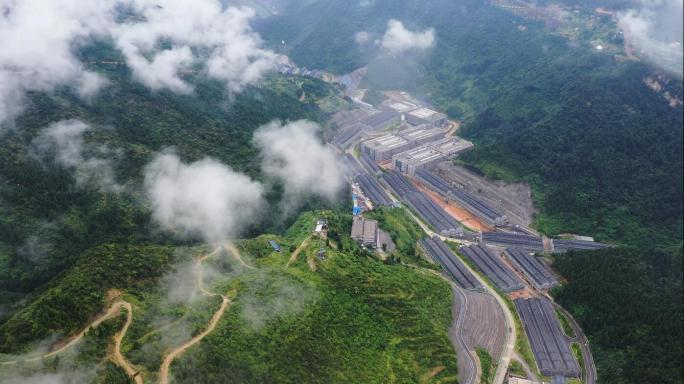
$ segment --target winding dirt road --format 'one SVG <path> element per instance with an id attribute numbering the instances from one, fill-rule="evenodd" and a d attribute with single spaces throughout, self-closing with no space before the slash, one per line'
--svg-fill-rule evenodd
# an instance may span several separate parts
<path id="1" fill-rule="evenodd" d="M 123 369 L 129 377 L 133 379 L 136 384 L 143 384 L 142 376 L 139 373 L 122 354 L 120 349 L 122 340 L 126 333 L 132 322 L 132 305 L 128 302 L 124 300 L 117 300 L 112 303 L 106 312 L 89 323 L 84 329 L 62 346 L 48 353 L 21 361 L 28 362 L 36 362 L 62 353 L 68 350 L 81 340 L 91 328 L 95 328 L 104 322 L 119 315 L 122 308 L 126 309 L 127 313 L 127 318 L 125 323 L 121 330 L 116 334 L 114 339 L 115 343 L 111 357 L 112 361 Z M 2 365 L 12 365 L 17 364 L 18 360 L 1 362 Z"/>
<path id="2" fill-rule="evenodd" d="M 121 345 L 123 338 L 125 335 L 132 322 L 133 309 L 130 303 L 124 301 L 120 301 L 123 308 L 126 308 L 127 312 L 127 318 L 125 323 L 121 330 L 114 336 L 114 349 L 111 358 L 113 362 L 124 370 L 129 377 L 133 379 L 136 384 L 143 384 L 143 380 L 142 376 L 123 355 L 121 352 Z"/>
<path id="3" fill-rule="evenodd" d="M 215 254 L 224 246 L 228 249 L 233 256 L 244 266 L 252 269 L 255 268 L 245 263 L 242 259 L 239 251 L 235 245 L 231 242 L 227 242 L 222 246 L 217 247 L 214 251 L 197 259 L 196 264 L 196 285 L 198 290 L 204 295 L 210 297 L 220 296 L 222 300 L 220 307 L 212 316 L 205 329 L 181 345 L 170 351 L 164 358 L 160 367 L 159 376 L 159 382 L 162 384 L 168 384 L 169 380 L 169 373 L 172 362 L 189 348 L 198 343 L 213 331 L 221 318 L 232 302 L 226 295 L 211 292 L 206 289 L 203 284 L 203 278 L 204 272 L 202 267 L 202 263 Z"/>
<path id="4" fill-rule="evenodd" d="M 308 245 L 310 238 L 311 240 L 311 235 L 302 241 L 302 242 L 292 254 L 285 267 L 285 268 L 289 268 L 290 264 L 296 261 L 299 255 L 304 248 Z"/>

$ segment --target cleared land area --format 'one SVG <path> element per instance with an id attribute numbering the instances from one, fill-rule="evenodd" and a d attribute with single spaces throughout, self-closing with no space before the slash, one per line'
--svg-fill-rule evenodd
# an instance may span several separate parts
<path id="1" fill-rule="evenodd" d="M 581 373 L 578 365 L 574 358 L 568 342 L 564 335 L 551 303 L 545 299 L 516 299 L 514 303 L 519 314 L 541 372 L 543 374 L 549 376 L 560 375 L 568 377 L 579 377 Z"/>
<path id="2" fill-rule="evenodd" d="M 443 162 L 438 165 L 434 173 L 455 186 L 488 203 L 489 205 L 505 212 L 509 221 L 526 227 L 530 225 L 536 212 L 532 199 L 530 188 L 526 184 L 518 183 L 506 183 L 499 181 L 490 181 L 479 175 L 461 166 L 457 166 L 450 162 Z"/>
<path id="3" fill-rule="evenodd" d="M 529 235 L 499 232 L 482 232 L 482 242 L 484 243 L 491 244 L 503 247 L 515 247 L 533 251 L 543 251 L 544 247 L 543 242 L 541 237 Z"/>
<path id="4" fill-rule="evenodd" d="M 439 263 L 447 274 L 462 288 L 469 290 L 481 290 L 484 288 L 471 273 L 467 269 L 454 253 L 438 237 L 432 238 L 425 238 L 420 241 L 421 246 L 426 250 L 433 259 Z"/>
<path id="5" fill-rule="evenodd" d="M 524 288 L 524 284 L 508 266 L 506 266 L 501 258 L 491 249 L 483 245 L 474 245 L 469 247 L 461 247 L 460 251 L 476 264 L 478 268 L 504 292 L 510 292 L 522 289 Z"/>
<path id="6" fill-rule="evenodd" d="M 508 258 L 513 264 L 515 266 L 524 273 L 535 288 L 540 289 L 548 289 L 558 284 L 557 280 L 549 270 L 535 257 L 528 252 L 514 247 L 510 247 L 505 250 L 505 253 Z"/>
<path id="7" fill-rule="evenodd" d="M 437 204 L 448 213 L 463 225 L 471 229 L 479 231 L 487 231 L 493 229 L 484 223 L 478 218 L 471 213 L 457 205 L 447 201 L 437 193 L 430 190 L 422 185 L 418 185 L 418 188 L 428 196 Z"/>

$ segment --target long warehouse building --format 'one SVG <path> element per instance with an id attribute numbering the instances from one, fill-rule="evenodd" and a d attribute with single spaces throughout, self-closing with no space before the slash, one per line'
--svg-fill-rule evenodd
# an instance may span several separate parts
<path id="1" fill-rule="evenodd" d="M 486 244 L 491 244 L 504 247 L 515 247 L 533 251 L 544 251 L 543 242 L 541 237 L 523 234 L 518 234 L 502 232 L 482 232 L 482 242 Z"/>
<path id="2" fill-rule="evenodd" d="M 509 267 L 504 264 L 502 259 L 492 250 L 488 247 L 483 245 L 472 245 L 474 246 L 460 248 L 461 252 L 474 262 L 481 271 L 501 289 L 505 292 L 511 292 L 524 288 L 524 284 Z"/>
<path id="3" fill-rule="evenodd" d="M 493 226 L 499 226 L 505 224 L 507 220 L 506 214 L 492 207 L 488 203 L 477 197 L 459 188 L 453 187 L 442 178 L 430 171 L 425 169 L 416 169 L 415 174 L 416 178 L 428 187 L 436 191 L 446 198 L 455 202 L 482 220 Z"/>
<path id="4" fill-rule="evenodd" d="M 572 240 L 552 239 L 553 247 L 554 252 L 565 252 L 569 250 L 593 250 L 609 248 L 610 245 L 602 243 L 592 241 L 582 240 Z"/>
<path id="5" fill-rule="evenodd" d="M 459 223 L 442 208 L 426 195 L 418 190 L 405 176 L 395 171 L 389 171 L 381 175 L 384 181 L 396 194 L 400 198 L 415 211 L 430 225 L 434 228 L 437 233 L 448 236 L 463 236 L 464 232 Z"/>
<path id="6" fill-rule="evenodd" d="M 387 206 L 391 205 L 392 201 L 375 177 L 363 173 L 357 176 L 356 180 L 359 185 L 361 189 L 374 205 L 379 206 Z"/>
<path id="7" fill-rule="evenodd" d="M 561 375 L 567 377 L 579 377 L 581 372 L 577 363 L 564 336 L 558 319 L 555 315 L 553 307 L 547 299 L 516 299 L 514 302 L 523 324 L 541 373 L 546 376 Z"/>
<path id="8" fill-rule="evenodd" d="M 461 287 L 468 290 L 482 290 L 483 287 L 480 283 L 464 265 L 461 261 L 442 240 L 437 237 L 425 238 L 419 241 L 424 250 L 425 249 L 434 260 L 439 263 L 447 274 Z"/>
<path id="9" fill-rule="evenodd" d="M 548 269 L 535 257 L 527 251 L 514 247 L 510 247 L 505 250 L 505 254 L 512 263 L 515 266 L 523 272 L 534 286 L 538 289 L 549 289 L 559 284 L 558 281 Z"/>

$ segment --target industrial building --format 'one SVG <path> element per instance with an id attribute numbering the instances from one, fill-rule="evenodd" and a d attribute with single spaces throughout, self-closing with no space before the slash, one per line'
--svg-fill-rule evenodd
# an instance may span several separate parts
<path id="1" fill-rule="evenodd" d="M 460 251 L 476 264 L 478 268 L 504 292 L 510 292 L 522 289 L 524 288 L 524 284 L 493 250 L 486 246 L 482 245 L 473 245 L 468 247 L 461 247 Z"/>
<path id="2" fill-rule="evenodd" d="M 500 226 L 505 224 L 508 219 L 504 213 L 496 209 L 480 198 L 467 192 L 460 188 L 452 187 L 447 181 L 433 173 L 425 169 L 416 169 L 414 174 L 417 179 L 431 189 L 439 193 L 447 199 L 455 202 L 491 226 Z"/>
<path id="3" fill-rule="evenodd" d="M 506 257 L 512 262 L 512 264 L 524 273 L 536 289 L 548 289 L 558 285 L 558 281 L 548 269 L 535 257 L 528 252 L 514 247 L 510 247 L 505 250 Z"/>
<path id="4" fill-rule="evenodd" d="M 442 128 L 436 128 L 425 124 L 421 125 L 412 127 L 397 132 L 397 136 L 399 136 L 411 142 L 423 143 L 427 143 L 436 141 L 445 137 L 446 131 Z"/>
<path id="5" fill-rule="evenodd" d="M 431 109 L 423 107 L 415 110 L 413 110 L 404 114 L 405 120 L 408 124 L 415 125 L 428 124 L 434 127 L 442 127 L 446 125 L 447 121 L 447 116 L 440 112 L 435 111 Z"/>
<path id="6" fill-rule="evenodd" d="M 363 246 L 375 247 L 377 240 L 377 236 L 378 224 L 376 220 L 372 220 L 366 219 L 360 216 L 355 216 L 353 219 L 351 234 L 351 238 L 358 243 Z"/>
<path id="7" fill-rule="evenodd" d="M 440 264 L 445 272 L 462 288 L 470 290 L 482 290 L 483 288 L 479 282 L 464 265 L 461 261 L 442 240 L 435 236 L 432 238 L 425 238 L 419 241 L 421 246 L 434 260 Z"/>
<path id="8" fill-rule="evenodd" d="M 395 134 L 388 134 L 363 142 L 361 148 L 362 152 L 368 155 L 374 161 L 379 162 L 391 159 L 393 155 L 402 152 L 420 144 L 412 142 Z"/>
<path id="9" fill-rule="evenodd" d="M 559 321 L 555 314 L 551 302 L 546 299 L 515 299 L 514 303 L 523 325 L 539 367 L 541 373 L 546 376 L 553 376 L 558 375 L 568 377 L 579 377 L 581 372 L 578 364 L 573 356 L 568 342 L 562 331 Z"/>
<path id="10" fill-rule="evenodd" d="M 405 176 L 395 171 L 387 171 L 382 176 L 382 180 L 387 186 L 393 190 L 396 195 L 420 216 L 441 235 L 458 237 L 462 237 L 466 234 L 460 224 L 441 207 L 437 204 L 425 194 L 417 189 Z"/>
<path id="11" fill-rule="evenodd" d="M 419 107 L 418 105 L 411 103 L 407 101 L 403 101 L 401 102 L 391 102 L 383 105 L 383 109 L 387 110 L 391 110 L 396 112 L 402 114 L 418 109 Z"/>
<path id="12" fill-rule="evenodd" d="M 443 128 L 435 128 L 425 125 L 413 127 L 394 133 L 387 134 L 376 138 L 365 141 L 361 144 L 361 151 L 377 162 L 390 160 L 394 155 L 428 143 L 435 142 L 435 140 L 443 139 L 446 132 Z M 446 147 L 441 150 L 448 151 Z M 462 141 L 472 146 L 469 142 Z"/>
<path id="13" fill-rule="evenodd" d="M 482 232 L 482 242 L 486 244 L 490 244 L 502 247 L 514 247 L 530 251 L 537 251 L 541 252 L 544 251 L 544 246 L 542 238 L 538 236 L 523 234 L 499 232 Z"/>
<path id="14" fill-rule="evenodd" d="M 401 123 L 401 115 L 394 111 L 380 111 L 362 119 L 358 123 L 359 127 L 364 131 L 376 131 L 385 130 L 397 124 Z"/>
<path id="15" fill-rule="evenodd" d="M 413 176 L 418 169 L 428 168 L 437 163 L 442 161 L 463 151 L 473 147 L 473 144 L 468 141 L 455 137 L 453 138 L 446 138 L 433 142 L 427 143 L 423 145 L 397 154 L 392 157 L 392 162 L 394 169 L 403 173 Z"/>
<path id="16" fill-rule="evenodd" d="M 374 249 L 381 249 L 386 252 L 390 253 L 394 251 L 396 247 L 390 236 L 386 233 L 378 228 L 378 221 L 366 219 L 361 216 L 355 216 L 352 223 L 351 238 L 362 246 Z"/>

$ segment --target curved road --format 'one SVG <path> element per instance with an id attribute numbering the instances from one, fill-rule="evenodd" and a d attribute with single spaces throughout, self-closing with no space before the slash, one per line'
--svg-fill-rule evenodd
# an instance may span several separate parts
<path id="1" fill-rule="evenodd" d="M 558 304 L 552 301 L 553 306 L 562 312 L 568 321 L 575 334 L 574 340 L 568 337 L 569 341 L 575 342 L 580 346 L 584 363 L 584 371 L 583 373 L 584 377 L 583 384 L 595 384 L 597 375 L 596 368 L 591 351 L 588 344 L 588 340 L 581 328 L 570 313 Z"/>
<path id="2" fill-rule="evenodd" d="M 480 373 L 478 369 L 478 365 L 476 359 L 472 354 L 464 340 L 462 329 L 468 304 L 467 296 L 463 292 L 460 287 L 456 286 L 451 280 L 450 282 L 453 288 L 453 292 L 458 295 L 462 302 L 454 330 L 458 342 L 465 353 L 464 354 L 467 358 L 467 365 L 470 367 L 468 376 L 466 378 L 462 378 L 465 384 L 476 384 L 480 377 Z"/>
<path id="3" fill-rule="evenodd" d="M 200 342 L 205 337 L 213 331 L 226 310 L 231 305 L 231 300 L 225 295 L 208 291 L 203 285 L 203 276 L 204 272 L 201 264 L 210 257 L 217 253 L 223 246 L 219 246 L 212 252 L 197 259 L 196 264 L 196 285 L 199 291 L 204 295 L 210 297 L 220 296 L 222 300 L 220 307 L 212 316 L 205 330 L 196 335 L 186 342 L 170 351 L 164 358 L 160 367 L 159 376 L 159 380 L 161 384 L 168 384 L 170 367 L 173 361 L 190 347 Z M 231 242 L 225 244 L 234 256 L 242 264 L 253 269 L 242 260 L 239 251 Z"/>

